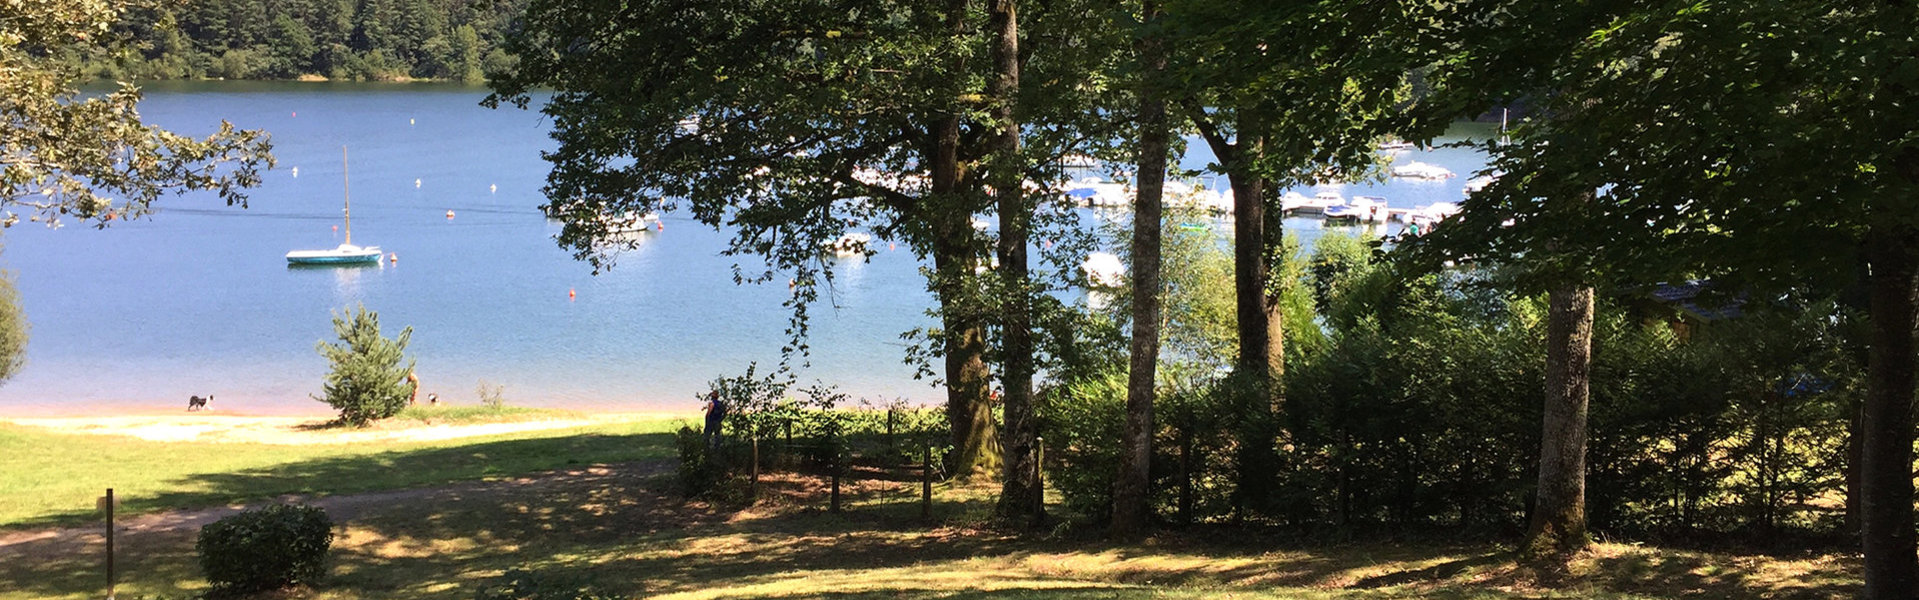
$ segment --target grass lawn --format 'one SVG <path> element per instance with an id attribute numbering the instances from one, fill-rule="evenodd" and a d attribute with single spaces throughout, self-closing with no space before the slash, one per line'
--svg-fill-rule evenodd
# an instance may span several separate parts
<path id="1" fill-rule="evenodd" d="M 318 600 L 394 598 L 473 599 L 482 587 L 499 585 L 510 570 L 547 589 L 587 586 L 636 598 L 1028 599 L 1045 600 L 1235 598 L 1729 598 L 1845 599 L 1860 591 L 1856 559 L 1825 554 L 1789 557 L 1703 553 L 1605 543 L 1580 559 L 1569 582 L 1547 589 L 1508 564 L 1499 548 L 1483 543 L 1336 542 L 1275 537 L 1222 526 L 1170 531 L 1140 544 L 1117 545 L 1070 527 L 1020 536 L 985 525 L 991 489 L 938 485 L 934 518 L 920 519 L 916 484 L 867 480 L 847 484 L 848 508 L 838 515 L 825 510 L 825 482 L 804 475 L 770 474 L 759 504 L 741 511 L 684 501 L 673 491 L 664 424 L 643 424 L 607 431 L 588 430 L 510 439 L 471 439 L 407 447 L 278 449 L 322 454 L 286 457 L 251 448 L 230 452 L 249 459 L 222 472 L 225 459 L 203 458 L 191 468 L 149 459 L 148 469 L 171 469 L 170 474 L 144 476 L 167 500 L 255 497 L 276 493 L 292 481 L 325 493 L 424 485 L 505 472 L 495 461 L 526 470 L 558 467 L 554 473 L 335 499 L 372 498 L 375 504 L 337 521 L 330 574 L 320 585 L 290 595 Z M 24 540 L 0 549 L 0 600 L 102 596 L 98 536 Z M 122 534 L 120 597 L 188 597 L 205 589 L 192 550 L 196 527 Z M 17 445 L 80 444 L 16 430 L 2 430 Z M 226 444 L 156 444 L 173 452 L 217 454 Z M 103 463 L 90 460 L 68 466 L 93 481 Z M 60 513 L 20 511 L 27 523 L 61 521 Z M 8 486 L 20 475 L 10 456 L 0 468 Z M 113 442 L 113 452 L 137 454 L 151 447 Z M 418 471 L 406 478 L 386 471 Z"/>
<path id="2" fill-rule="evenodd" d="M 281 444 L 156 442 L 117 436 L 49 433 L 33 428 L 0 423 L 0 530 L 51 525 L 69 525 L 99 519 L 95 500 L 111 486 L 125 514 L 253 501 L 285 494 L 325 495 L 408 488 L 561 468 L 572 465 L 668 458 L 672 453 L 669 433 L 678 421 L 663 419 L 568 429 L 532 431 L 481 437 L 405 443 L 285 445 Z"/>

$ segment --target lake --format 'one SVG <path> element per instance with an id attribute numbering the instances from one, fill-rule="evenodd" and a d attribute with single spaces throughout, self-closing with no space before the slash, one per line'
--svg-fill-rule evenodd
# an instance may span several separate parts
<path id="1" fill-rule="evenodd" d="M 378 312 L 388 334 L 410 325 L 423 389 L 453 403 L 473 403 L 480 381 L 503 386 L 509 404 L 607 410 L 691 410 L 710 379 L 779 363 L 788 316 L 785 285 L 735 285 L 732 258 L 719 255 L 728 235 L 669 212 L 659 230 L 599 276 L 552 241 L 560 226 L 537 211 L 546 165 L 539 152 L 554 148 L 538 112 L 478 107 L 484 89 L 454 85 L 261 82 L 150 83 L 141 110 L 147 120 L 183 133 L 209 133 L 221 119 L 271 132 L 280 164 L 251 195 L 251 208 L 226 207 L 209 195 L 164 198 L 153 217 L 100 230 L 23 223 L 5 231 L 0 263 L 14 274 L 31 330 L 26 367 L 0 388 L 0 414 L 183 411 L 187 396 L 213 394 L 220 413 L 322 414 L 328 407 L 314 400 L 327 367 L 314 345 L 332 337 L 331 315 L 361 305 Z M 882 251 L 869 262 L 841 259 L 831 304 L 813 309 L 812 357 L 800 376 L 838 385 L 853 397 L 938 402 L 944 395 L 903 363 L 901 332 L 933 324 L 919 261 L 903 248 Z M 350 147 L 354 242 L 396 253 L 398 261 L 368 268 L 288 269 L 284 256 L 289 250 L 330 248 L 340 243 L 341 146 Z M 1484 161 L 1470 150 L 1436 149 L 1402 156 L 1448 167 L 1462 176 L 1441 182 L 1394 181 L 1345 187 L 1344 193 L 1382 195 L 1396 208 L 1459 200 L 1463 183 Z M 1317 219 L 1288 219 L 1286 228 L 1309 240 L 1323 232 Z M 1184 166 L 1203 167 L 1211 157 L 1195 139 Z"/>

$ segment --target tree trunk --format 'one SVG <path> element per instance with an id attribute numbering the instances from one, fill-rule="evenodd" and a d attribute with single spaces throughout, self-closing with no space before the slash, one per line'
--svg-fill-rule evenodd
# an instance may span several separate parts
<path id="1" fill-rule="evenodd" d="M 1153 34 L 1137 41 L 1145 73 L 1141 89 L 1139 151 L 1132 246 L 1130 369 L 1120 468 L 1115 487 L 1111 532 L 1115 538 L 1135 538 L 1143 532 L 1150 514 L 1149 495 L 1156 385 L 1156 370 L 1160 341 L 1161 286 L 1160 267 L 1162 206 L 1169 142 L 1166 102 L 1156 79 L 1167 63 L 1163 41 Z M 1158 2 L 1147 0 L 1142 3 L 1143 18 L 1150 23 L 1158 18 Z"/>
<path id="2" fill-rule="evenodd" d="M 1864 552 L 1865 598 L 1871 600 L 1911 600 L 1919 584 L 1919 560 L 1915 556 L 1913 461 L 1915 372 L 1914 321 L 1919 318 L 1919 299 L 1915 297 L 1915 273 L 1919 271 L 1919 230 L 1876 222 L 1868 233 L 1865 248 L 1870 271 L 1868 278 L 1871 328 L 1868 364 L 1868 387 L 1860 418 L 1859 500 L 1862 548 Z"/>
<path id="3" fill-rule="evenodd" d="M 947 465 L 950 475 L 965 478 L 994 473 L 999 468 L 1000 452 L 993 420 L 989 370 L 986 363 L 985 318 L 979 308 L 981 301 L 972 278 L 980 258 L 972 242 L 971 216 L 974 203 L 964 197 L 971 192 L 960 188 L 964 173 L 959 159 L 960 117 L 957 112 L 940 116 L 935 124 L 931 163 L 932 195 L 927 212 L 933 228 L 932 252 L 937 278 L 934 289 L 940 308 L 943 330 L 942 342 L 948 395 L 947 411 L 954 447 Z M 947 0 L 946 25 L 955 39 L 965 35 L 967 0 Z M 964 69 L 964 55 L 956 55 L 954 69 L 956 73 Z"/>
<path id="4" fill-rule="evenodd" d="M 997 514 L 1006 519 L 1029 518 L 1036 527 L 1042 518 L 1036 511 L 1042 491 L 1035 471 L 1036 414 L 1033 400 L 1034 354 L 1031 330 L 1028 248 L 1031 210 L 1025 200 L 1017 103 L 1020 69 L 1018 57 L 1018 25 L 1016 0 L 990 0 L 990 32 L 994 37 L 992 54 L 997 76 L 988 90 L 995 103 L 990 113 L 998 129 L 992 178 L 1000 228 L 998 244 L 999 272 L 1004 291 L 1001 319 L 1004 393 L 1002 443 L 1005 461 Z"/>
<path id="5" fill-rule="evenodd" d="M 1257 511 L 1271 495 L 1276 471 L 1273 430 L 1275 393 L 1278 388 L 1272 352 L 1275 334 L 1272 307 L 1267 298 L 1269 267 L 1267 263 L 1268 221 L 1264 208 L 1265 180 L 1249 175 L 1230 177 L 1234 192 L 1235 235 L 1234 249 L 1237 326 L 1239 341 L 1236 375 L 1240 383 L 1239 416 L 1237 427 L 1237 479 L 1235 487 L 1235 505 L 1240 512 Z M 1257 143 L 1250 147 L 1244 139 L 1239 144 L 1241 152 L 1250 153 L 1258 149 Z"/>
<path id="6" fill-rule="evenodd" d="M 1593 288 L 1566 284 L 1550 291 L 1546 337 L 1547 355 L 1545 401 L 1537 496 L 1524 553 L 1528 559 L 1560 563 L 1589 544 L 1585 511 L 1585 466 L 1594 298 Z"/>

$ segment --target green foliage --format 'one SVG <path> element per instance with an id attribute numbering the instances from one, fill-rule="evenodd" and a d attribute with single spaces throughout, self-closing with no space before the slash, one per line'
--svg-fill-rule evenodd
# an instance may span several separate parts
<path id="1" fill-rule="evenodd" d="M 19 293 L 13 282 L 11 273 L 0 273 L 0 383 L 10 379 L 24 366 L 30 326 L 21 307 Z"/>
<path id="2" fill-rule="evenodd" d="M 747 499 L 746 482 L 742 480 L 741 468 L 751 463 L 741 455 L 739 444 L 722 444 L 717 451 L 710 446 L 702 431 L 690 426 L 684 426 L 675 431 L 675 442 L 679 459 L 676 472 L 682 490 L 688 498 L 705 498 L 727 504 L 743 504 Z"/>
<path id="3" fill-rule="evenodd" d="M 354 425 L 362 425 L 397 414 L 406 407 L 415 387 L 406 377 L 414 368 L 414 362 L 403 355 L 413 330 L 405 328 L 393 339 L 381 336 L 378 315 L 361 306 L 350 315 L 335 315 L 333 321 L 338 343 L 319 342 L 318 350 L 333 365 L 326 377 L 323 396 L 315 398 L 339 410 L 342 422 Z"/>
<path id="4" fill-rule="evenodd" d="M 217 594 L 241 594 L 278 589 L 294 585 L 313 583 L 324 575 L 328 550 L 333 540 L 332 523 L 324 511 L 317 507 L 285 504 L 276 504 L 221 519 L 202 528 L 195 546 L 201 567 Z"/>
<path id="5" fill-rule="evenodd" d="M 273 166 L 267 134 L 256 130 L 238 130 L 225 121 L 207 138 L 187 137 L 141 123 L 137 107 L 141 94 L 137 88 L 125 83 L 111 91 L 83 96 L 71 84 L 75 74 L 64 66 L 63 58 L 100 52 L 102 35 L 122 11 L 115 2 L 0 2 L 0 94 L 0 218 L 0 226 L 12 226 L 23 218 L 57 227 L 70 220 L 101 228 L 116 220 L 143 217 L 152 212 L 151 203 L 168 192 L 214 191 L 230 205 L 246 206 L 245 189 L 260 184 L 259 170 Z"/>
<path id="6" fill-rule="evenodd" d="M 1123 370 L 1112 370 L 1100 376 L 1077 379 L 1052 388 L 1040 408 L 1040 419 L 1049 426 L 1042 432 L 1048 443 L 1051 462 L 1060 466 L 1050 473 L 1052 484 L 1059 490 L 1068 509 L 1096 520 L 1101 520 L 1111 516 L 1115 478 L 1119 469 L 1121 446 L 1117 443 L 1123 431 L 1128 377 Z"/>
<path id="7" fill-rule="evenodd" d="M 99 56 L 76 58 L 87 70 L 100 75 L 166 79 L 214 77 L 256 79 L 284 79 L 320 75 L 335 79 L 370 80 L 434 79 L 479 82 L 488 68 L 510 69 L 513 61 L 500 47 L 507 28 L 525 7 L 526 0 L 373 0 L 210 0 L 188 3 L 136 2 L 113 20 L 109 35 L 118 51 Z"/>

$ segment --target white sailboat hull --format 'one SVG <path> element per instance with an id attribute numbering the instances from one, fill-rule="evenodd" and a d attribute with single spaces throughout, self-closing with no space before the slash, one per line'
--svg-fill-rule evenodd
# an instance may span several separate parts
<path id="1" fill-rule="evenodd" d="M 379 247 L 363 247 L 347 244 L 342 244 L 336 248 L 324 250 L 298 250 L 287 253 L 286 258 L 291 264 L 344 264 L 368 262 L 378 262 L 382 253 Z"/>

